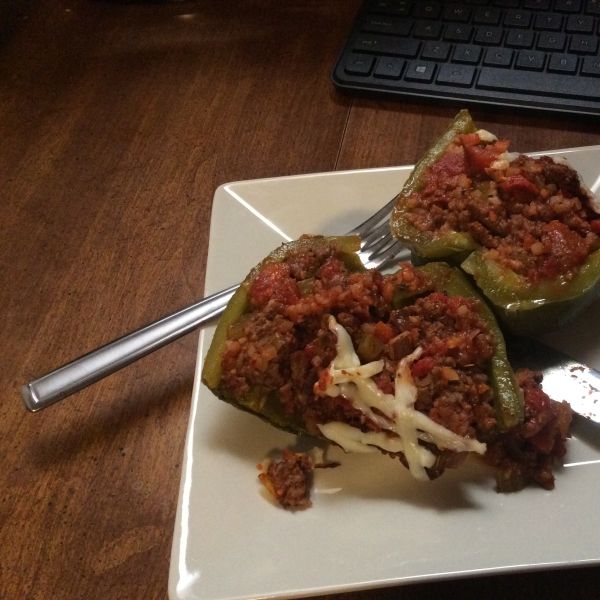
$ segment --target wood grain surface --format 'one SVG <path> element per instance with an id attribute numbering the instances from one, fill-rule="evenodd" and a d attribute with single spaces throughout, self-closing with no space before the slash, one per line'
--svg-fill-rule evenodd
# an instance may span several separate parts
<path id="1" fill-rule="evenodd" d="M 166 599 L 169 560 L 196 355 L 197 335 L 191 335 L 41 413 L 27 414 L 19 396 L 20 385 L 98 346 L 202 297 L 212 196 L 216 187 L 226 181 L 315 172 L 413 163 L 456 112 L 454 108 L 347 98 L 335 92 L 328 75 L 359 6 L 359 0 L 207 0 L 127 4 L 86 0 L 8 0 L 0 5 L 0 332 L 0 599 Z M 391 598 L 598 598 L 598 568 L 422 584 L 342 595 L 339 600 L 381 600 Z M 525 117 L 475 110 L 478 123 L 512 140 L 523 151 L 600 144 L 600 124 L 556 118 Z"/>

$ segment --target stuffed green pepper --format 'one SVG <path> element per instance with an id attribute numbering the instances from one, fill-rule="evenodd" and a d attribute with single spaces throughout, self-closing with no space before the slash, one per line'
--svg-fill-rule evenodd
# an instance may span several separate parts
<path id="1" fill-rule="evenodd" d="M 461 111 L 446 133 L 438 139 L 419 163 L 400 195 L 391 220 L 392 234 L 412 250 L 415 261 L 442 260 L 457 265 L 473 277 L 477 285 L 490 302 L 501 321 L 515 334 L 533 334 L 559 327 L 569 322 L 596 299 L 600 286 L 600 204 L 564 158 L 547 156 L 534 158 L 508 151 L 510 141 L 497 139 L 493 134 L 476 128 L 467 111 Z"/>
<path id="2" fill-rule="evenodd" d="M 334 238 L 307 236 L 279 248 L 250 273 L 230 303 L 218 327 L 204 365 L 202 380 L 218 397 L 285 430 L 326 439 L 347 451 L 364 452 L 380 451 L 400 459 L 415 478 L 426 480 L 439 476 L 446 468 L 458 466 L 469 452 L 489 458 L 502 481 L 523 483 L 533 478 L 549 488 L 552 481 L 551 459 L 563 451 L 569 412 L 546 397 L 534 375 L 514 375 L 508 362 L 503 338 L 492 314 L 460 271 L 440 262 L 417 268 L 403 262 L 395 273 L 384 275 L 375 270 L 365 270 L 355 253 L 359 247 L 358 237 Z M 543 452 L 531 442 L 533 431 L 546 441 Z M 527 387 L 545 399 L 529 406 Z M 519 458 L 514 458 L 503 441 L 520 447 Z M 532 434 L 524 438 L 524 427 Z"/>

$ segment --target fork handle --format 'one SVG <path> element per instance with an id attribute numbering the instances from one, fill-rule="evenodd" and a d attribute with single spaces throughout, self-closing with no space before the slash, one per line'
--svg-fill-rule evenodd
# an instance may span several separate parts
<path id="1" fill-rule="evenodd" d="M 82 356 L 33 381 L 22 386 L 21 395 L 26 408 L 33 412 L 40 410 L 73 394 L 198 328 L 223 312 L 227 303 L 239 285 L 235 285 L 141 328 Z"/>

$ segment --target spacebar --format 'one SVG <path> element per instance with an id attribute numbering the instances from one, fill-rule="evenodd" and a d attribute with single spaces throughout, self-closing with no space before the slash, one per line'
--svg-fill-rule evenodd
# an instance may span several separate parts
<path id="1" fill-rule="evenodd" d="M 513 71 L 482 67 L 476 85 L 480 89 L 535 95 L 546 95 L 600 100 L 600 79 L 595 78 L 545 73 L 533 73 L 529 71 Z"/>

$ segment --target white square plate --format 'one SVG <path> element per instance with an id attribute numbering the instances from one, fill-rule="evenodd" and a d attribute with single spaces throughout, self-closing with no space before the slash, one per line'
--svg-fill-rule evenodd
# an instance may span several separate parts
<path id="1" fill-rule="evenodd" d="M 342 467 L 317 471 L 310 510 L 287 512 L 270 502 L 259 482 L 256 467 L 271 451 L 295 445 L 298 440 L 218 400 L 199 382 L 202 362 L 215 328 L 209 326 L 201 333 L 197 369 L 183 468 L 169 576 L 169 595 L 172 600 L 223 600 L 306 596 L 443 578 L 597 563 L 600 559 L 600 511 L 596 508 L 600 492 L 600 426 L 580 421 L 575 424 L 565 466 L 557 470 L 556 490 L 550 492 L 532 487 L 515 494 L 496 494 L 493 479 L 475 460 L 429 484 L 413 481 L 400 463 L 380 454 L 345 455 L 337 448 L 328 449 L 329 458 L 340 461 Z M 353 228 L 398 193 L 412 167 L 329 173 L 231 183 L 217 189 L 214 200 L 206 281 L 206 295 L 241 281 L 250 269 L 283 241 L 308 233 L 341 234 Z M 548 337 L 548 341 L 593 366 L 600 369 L 600 323 L 595 323 L 597 305 L 570 329 Z M 545 153 L 565 155 L 591 188 L 600 178 L 600 146 Z"/>

